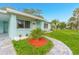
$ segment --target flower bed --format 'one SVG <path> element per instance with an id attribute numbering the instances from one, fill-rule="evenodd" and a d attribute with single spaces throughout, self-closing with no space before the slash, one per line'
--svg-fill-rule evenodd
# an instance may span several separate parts
<path id="1" fill-rule="evenodd" d="M 44 45 L 39 47 L 37 47 L 30 45 L 28 41 L 30 40 L 28 39 L 25 39 L 17 41 L 13 40 L 13 44 L 17 54 L 20 55 L 44 55 L 49 52 L 52 47 L 53 47 L 53 43 L 49 40 L 46 41 L 48 42 Z"/>
<path id="2" fill-rule="evenodd" d="M 48 42 L 49 41 L 44 38 L 42 37 L 37 40 L 38 39 L 31 39 L 27 42 L 30 42 L 28 43 L 34 46 L 35 47 L 40 47 L 46 45 Z"/>

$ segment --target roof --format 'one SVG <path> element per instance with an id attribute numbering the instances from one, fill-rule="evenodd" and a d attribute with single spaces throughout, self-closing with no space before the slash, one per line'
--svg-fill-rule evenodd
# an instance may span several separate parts
<path id="1" fill-rule="evenodd" d="M 0 10 L 1 13 L 10 13 L 17 14 L 29 17 L 40 20 L 45 20 L 41 18 L 33 15 L 30 15 L 30 14 L 19 11 L 9 8 L 4 9 L 6 10 Z"/>

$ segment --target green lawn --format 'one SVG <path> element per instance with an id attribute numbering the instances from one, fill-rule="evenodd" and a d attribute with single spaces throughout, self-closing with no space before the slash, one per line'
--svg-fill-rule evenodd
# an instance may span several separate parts
<path id="1" fill-rule="evenodd" d="M 28 39 L 22 39 L 24 40 L 14 41 L 13 40 L 13 44 L 18 55 L 42 55 L 47 53 L 53 46 L 52 42 L 48 40 L 48 43 L 46 45 L 39 48 L 35 48 L 35 47 L 28 44 Z"/>
<path id="2" fill-rule="evenodd" d="M 47 34 L 47 36 L 57 39 L 63 42 L 68 46 L 69 46 L 72 51 L 74 55 L 79 55 L 79 32 L 78 31 L 68 30 L 57 30 L 55 31 L 54 31 L 50 33 Z"/>

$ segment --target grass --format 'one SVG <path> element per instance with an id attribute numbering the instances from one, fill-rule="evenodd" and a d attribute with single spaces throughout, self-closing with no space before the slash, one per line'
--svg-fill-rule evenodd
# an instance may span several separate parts
<path id="1" fill-rule="evenodd" d="M 13 39 L 13 44 L 15 48 L 17 54 L 20 55 L 42 55 L 47 53 L 53 46 L 52 42 L 48 40 L 48 43 L 46 45 L 39 48 L 35 48 L 34 46 L 28 44 L 28 39 L 22 39 L 24 40 L 14 41 Z"/>
<path id="2" fill-rule="evenodd" d="M 69 46 L 72 51 L 74 55 L 79 55 L 79 32 L 78 31 L 70 30 L 56 30 L 52 32 L 47 34 L 47 36 L 57 39 L 63 42 L 68 46 Z"/>

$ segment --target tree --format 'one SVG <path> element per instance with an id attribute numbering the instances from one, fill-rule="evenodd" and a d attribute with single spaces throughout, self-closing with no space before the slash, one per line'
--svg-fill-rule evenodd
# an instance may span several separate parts
<path id="1" fill-rule="evenodd" d="M 73 16 L 77 16 L 78 18 L 79 14 L 79 8 L 76 8 L 73 12 Z"/>
<path id="2" fill-rule="evenodd" d="M 77 19 L 75 20 L 76 22 L 76 29 L 79 30 L 79 8 L 76 8 L 73 12 L 73 16 Z"/>
<path id="3" fill-rule="evenodd" d="M 42 10 L 36 9 L 31 9 L 33 8 L 29 9 L 24 9 L 24 11 L 23 12 L 36 16 L 43 18 L 45 18 L 40 14 L 42 14 Z"/>
<path id="4" fill-rule="evenodd" d="M 68 25 L 70 28 L 71 29 L 76 29 L 76 18 L 74 17 L 70 17 L 69 22 L 68 20 Z"/>
<path id="5" fill-rule="evenodd" d="M 61 29 L 65 29 L 66 27 L 66 23 L 64 22 L 60 22 L 59 27 Z"/>
<path id="6" fill-rule="evenodd" d="M 52 29 L 58 29 L 59 27 L 59 21 L 55 19 L 54 20 L 53 19 L 51 23 Z"/>

